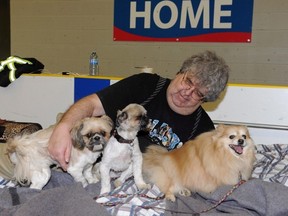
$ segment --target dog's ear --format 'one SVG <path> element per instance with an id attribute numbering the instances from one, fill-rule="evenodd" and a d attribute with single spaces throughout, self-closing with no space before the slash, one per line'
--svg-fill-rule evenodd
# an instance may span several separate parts
<path id="1" fill-rule="evenodd" d="M 225 130 L 225 127 L 227 127 L 223 124 L 219 124 L 216 128 L 213 133 L 212 139 L 215 140 L 219 139 L 219 136 L 221 136 Z"/>
<path id="2" fill-rule="evenodd" d="M 121 123 L 128 118 L 128 115 L 126 111 L 120 112 L 122 111 L 118 111 L 117 114 L 116 125 L 117 127 L 120 126 Z"/>
<path id="3" fill-rule="evenodd" d="M 110 117 L 106 115 L 102 115 L 101 118 L 107 121 L 108 123 L 109 121 L 109 125 L 111 126 L 112 129 L 114 127 L 114 123 Z"/>
<path id="4" fill-rule="evenodd" d="M 60 121 L 62 118 L 64 114 L 65 113 L 58 113 L 56 117 L 56 123 L 60 122 Z"/>
<path id="5" fill-rule="evenodd" d="M 217 131 L 220 132 L 224 130 L 225 129 L 225 125 L 223 124 L 219 124 L 216 128 Z"/>
<path id="6" fill-rule="evenodd" d="M 83 135 L 81 133 L 82 130 L 84 126 L 83 127 L 83 123 L 82 123 L 78 125 L 77 125 L 72 129 L 71 133 L 72 143 L 74 147 L 81 150 L 84 149 L 85 145 L 85 140 L 84 142 Z"/>

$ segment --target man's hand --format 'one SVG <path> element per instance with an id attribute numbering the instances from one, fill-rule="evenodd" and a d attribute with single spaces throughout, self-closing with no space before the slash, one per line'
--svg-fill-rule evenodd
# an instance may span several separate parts
<path id="1" fill-rule="evenodd" d="M 72 143 L 70 132 L 70 130 L 65 124 L 59 123 L 54 129 L 49 141 L 48 148 L 48 150 L 52 158 L 56 160 L 65 171 L 67 170 L 68 165 L 70 158 Z"/>
<path id="2" fill-rule="evenodd" d="M 72 141 L 70 132 L 73 126 L 77 121 L 86 117 L 96 116 L 100 116 L 105 114 L 104 109 L 100 100 L 97 94 L 91 94 L 79 100 L 74 104 L 65 112 L 60 121 L 55 127 L 53 132 L 50 138 L 48 146 L 48 150 L 52 158 L 56 160 L 65 171 L 67 170 L 71 152 L 72 145 Z"/>

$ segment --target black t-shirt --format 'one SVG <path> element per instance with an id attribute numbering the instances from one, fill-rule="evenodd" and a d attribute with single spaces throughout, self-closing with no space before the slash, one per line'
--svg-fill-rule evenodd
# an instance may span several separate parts
<path id="1" fill-rule="evenodd" d="M 131 103 L 143 104 L 152 123 L 149 134 L 139 135 L 139 141 L 142 152 L 148 144 L 155 143 L 165 146 L 169 150 L 182 146 L 182 144 L 188 140 L 193 138 L 201 133 L 214 129 L 214 124 L 201 105 L 193 114 L 184 116 L 176 113 L 169 107 L 166 97 L 166 91 L 171 80 L 162 78 L 161 79 L 163 86 L 159 86 L 159 82 L 160 76 L 156 74 L 140 73 L 142 74 L 137 74 L 124 79 L 98 92 L 97 93 L 102 103 L 106 114 L 112 118 L 115 122 L 117 111 L 122 109 Z M 142 103 L 146 100 L 145 104 Z M 149 102 L 147 103 L 147 98 Z"/>

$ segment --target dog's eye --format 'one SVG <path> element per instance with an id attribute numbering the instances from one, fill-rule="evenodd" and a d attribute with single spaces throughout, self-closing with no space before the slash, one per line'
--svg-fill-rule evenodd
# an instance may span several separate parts
<path id="1" fill-rule="evenodd" d="M 136 116 L 136 120 L 141 120 L 142 119 L 142 115 L 138 115 L 140 116 Z"/>
<path id="2" fill-rule="evenodd" d="M 122 112 L 119 117 L 123 119 L 124 120 L 128 118 L 128 114 L 126 112 Z"/>
<path id="3" fill-rule="evenodd" d="M 86 135 L 88 139 L 89 138 L 90 138 L 94 136 L 94 134 L 93 133 L 89 133 Z"/>
<path id="4" fill-rule="evenodd" d="M 104 131 L 100 131 L 100 135 L 104 137 L 106 136 L 106 132 Z"/>
<path id="5" fill-rule="evenodd" d="M 234 139 L 235 137 L 235 135 L 230 135 L 229 137 L 230 139 Z"/>
<path id="6" fill-rule="evenodd" d="M 246 139 L 248 137 L 246 135 L 242 135 L 243 139 Z"/>

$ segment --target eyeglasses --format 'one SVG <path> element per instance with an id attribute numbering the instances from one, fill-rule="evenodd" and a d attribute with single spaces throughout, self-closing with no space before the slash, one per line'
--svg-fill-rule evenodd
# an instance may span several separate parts
<path id="1" fill-rule="evenodd" d="M 183 77 L 181 81 L 181 85 L 187 90 L 191 90 L 189 89 L 194 88 L 192 92 L 191 93 L 191 97 L 195 100 L 200 101 L 204 99 L 205 98 L 204 94 L 202 94 L 196 87 L 195 89 L 195 85 L 192 80 L 187 77 L 187 73 L 184 73 Z"/>

